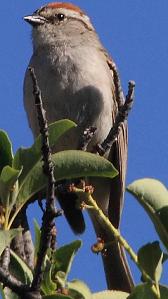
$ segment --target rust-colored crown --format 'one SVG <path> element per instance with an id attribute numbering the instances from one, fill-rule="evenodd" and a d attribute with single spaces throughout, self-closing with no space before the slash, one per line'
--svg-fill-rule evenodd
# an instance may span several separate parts
<path id="1" fill-rule="evenodd" d="M 76 11 L 77 12 L 81 14 L 82 16 L 84 13 L 79 7 L 72 4 L 73 3 L 58 2 L 53 2 L 48 4 L 47 3 L 46 7 L 51 8 L 63 8 Z"/>

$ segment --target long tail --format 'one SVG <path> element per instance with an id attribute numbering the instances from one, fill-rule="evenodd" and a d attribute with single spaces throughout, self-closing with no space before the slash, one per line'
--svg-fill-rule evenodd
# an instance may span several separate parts
<path id="1" fill-rule="evenodd" d="M 118 290 L 123 291 L 130 293 L 133 287 L 134 287 L 134 283 L 132 277 L 128 264 L 126 257 L 125 252 L 122 246 L 117 242 L 113 241 L 113 242 L 108 248 L 106 253 L 102 256 L 106 278 L 108 289 Z"/>
<path id="2" fill-rule="evenodd" d="M 102 254 L 102 256 L 104 268 L 106 279 L 108 289 L 114 290 L 118 290 L 130 293 L 134 285 L 134 284 L 130 270 L 128 264 L 124 249 L 123 248 L 117 241 L 115 241 L 110 232 L 109 232 L 101 225 L 94 219 L 93 224 L 94 222 L 94 226 L 97 236 L 103 239 L 105 243 L 105 247 L 106 249 Z M 91 217 L 93 220 L 93 215 Z"/>

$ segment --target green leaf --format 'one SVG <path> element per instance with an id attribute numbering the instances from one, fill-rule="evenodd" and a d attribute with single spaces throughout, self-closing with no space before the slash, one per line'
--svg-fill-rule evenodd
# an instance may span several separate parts
<path id="1" fill-rule="evenodd" d="M 12 205 L 15 203 L 16 198 L 18 190 L 18 186 L 16 183 L 21 173 L 21 170 L 18 170 L 13 168 L 9 166 L 5 166 L 2 170 L 0 177 L 0 197 L 4 207 L 7 207 L 9 204 Z M 10 194 L 12 194 L 11 198 L 10 195 Z"/>
<path id="2" fill-rule="evenodd" d="M 8 165 L 11 166 L 12 166 L 13 154 L 12 148 L 12 144 L 6 132 L 2 130 L 0 130 L 0 173 L 4 167 Z"/>
<path id="3" fill-rule="evenodd" d="M 154 179 L 148 178 L 143 178 L 145 179 L 140 179 L 135 181 L 127 187 L 127 190 L 134 195 L 139 198 L 143 198 L 146 201 L 156 210 L 158 210 L 164 206 L 168 205 L 168 192 L 166 187 L 159 181 Z"/>
<path id="4" fill-rule="evenodd" d="M 36 220 L 35 218 L 34 220 L 34 224 L 35 238 L 35 243 L 34 245 L 35 251 L 34 253 L 35 259 L 37 258 L 37 254 L 39 250 L 40 242 L 41 235 L 41 231 L 37 221 Z"/>
<path id="5" fill-rule="evenodd" d="M 146 284 L 142 284 L 135 287 L 130 295 L 127 299 L 157 299 L 157 298 L 152 291 L 151 286 L 149 284 L 145 283 Z M 160 285 L 159 284 L 160 294 L 161 295 L 160 298 L 163 299 L 167 299 L 168 297 L 168 288 L 164 286 Z"/>
<path id="6" fill-rule="evenodd" d="M 2 299 L 6 299 L 5 296 L 3 285 L 0 283 L 0 294 Z"/>
<path id="7" fill-rule="evenodd" d="M 158 283 L 161 277 L 162 271 L 163 253 L 161 249 L 160 250 L 159 242 L 157 241 L 155 242 L 146 244 L 146 245 L 139 249 L 138 254 L 138 260 L 140 264 L 145 271 L 151 278 L 153 280 L 157 283 Z"/>
<path id="8" fill-rule="evenodd" d="M 41 297 L 44 299 L 74 299 L 71 297 L 66 295 L 56 294 L 54 295 L 50 295 Z"/>
<path id="9" fill-rule="evenodd" d="M 73 280 L 72 282 L 68 282 L 68 286 L 69 294 L 73 299 L 91 299 L 92 297 L 91 291 L 90 290 L 86 284 L 81 281 L 77 280 Z"/>
<path id="10" fill-rule="evenodd" d="M 8 231 L 0 230 L 0 257 L 5 248 L 9 245 L 11 241 L 16 235 L 22 231 L 22 229 L 20 228 L 16 228 L 18 229 L 12 229 Z"/>
<path id="11" fill-rule="evenodd" d="M 10 250 L 11 254 L 10 265 L 10 273 L 11 273 L 20 281 L 25 284 L 29 284 L 31 283 L 33 279 L 33 275 L 32 272 L 25 262 L 16 254 L 15 253 L 14 251 Z"/>
<path id="12" fill-rule="evenodd" d="M 53 276 L 55 276 L 58 271 L 61 271 L 65 273 L 67 278 L 67 276 L 69 272 L 74 258 L 76 253 L 80 247 L 81 247 L 82 243 L 81 241 L 77 240 L 56 250 L 54 254 L 53 255 Z"/>
<path id="13" fill-rule="evenodd" d="M 44 271 L 43 269 L 43 280 L 41 285 L 41 289 L 42 291 L 45 295 L 49 295 L 54 294 L 57 288 L 57 284 L 56 283 L 52 281 L 52 266 L 50 262 L 51 261 L 46 261 L 46 266 Z"/>
<path id="14" fill-rule="evenodd" d="M 63 289 L 66 288 L 66 282 L 67 284 L 66 279 L 66 273 L 62 271 L 58 271 L 55 276 L 54 278 L 57 282 L 59 288 Z"/>
<path id="15" fill-rule="evenodd" d="M 43 265 L 43 279 L 41 285 L 41 289 L 44 295 L 50 295 L 54 293 L 57 288 L 57 284 L 56 283 L 52 281 L 52 272 L 53 264 L 51 264 L 50 256 L 47 255 L 51 252 L 48 249 L 48 253 L 45 257 Z M 41 231 L 37 221 L 34 218 L 35 241 L 35 251 L 34 255 L 35 259 L 35 263 L 36 263 L 37 255 L 39 251 L 41 234 Z"/>
<path id="16" fill-rule="evenodd" d="M 118 291 L 104 291 L 97 293 L 93 294 L 91 298 L 94 299 L 124 299 L 128 298 L 129 294 L 124 292 Z"/>
<path id="17" fill-rule="evenodd" d="M 19 296 L 15 295 L 17 294 L 15 293 L 8 288 L 6 286 L 4 289 L 4 295 L 5 297 L 3 298 L 8 299 L 20 299 Z"/>
<path id="18" fill-rule="evenodd" d="M 39 135 L 35 141 L 35 143 L 29 148 L 22 148 L 18 149 L 14 158 L 13 165 L 14 168 L 19 169 L 23 167 L 22 175 L 21 176 L 19 180 L 20 184 L 22 182 L 25 177 L 31 170 L 36 163 L 40 160 L 41 156 L 41 135 Z M 50 125 L 49 126 L 49 139 L 50 147 L 52 148 L 57 142 L 60 137 L 66 132 L 72 128 L 76 126 L 76 124 L 70 120 L 64 119 L 65 120 L 60 120 L 55 122 Z"/>
<path id="19" fill-rule="evenodd" d="M 106 159 L 95 154 L 93 154 L 86 152 L 74 150 L 66 150 L 68 151 L 64 151 L 54 154 L 53 156 L 53 160 L 55 167 L 55 177 L 57 181 L 64 179 L 70 179 L 80 177 L 104 177 L 111 178 L 115 177 L 118 173 L 118 172 L 110 162 Z"/>
<path id="20" fill-rule="evenodd" d="M 64 151 L 56 153 L 52 157 L 55 166 L 54 173 L 56 181 L 81 177 L 87 177 L 91 176 L 98 177 L 105 177 L 112 178 L 118 174 L 117 170 L 113 166 L 109 161 L 97 155 L 86 152 L 73 150 L 67 150 L 69 151 Z M 40 160 L 31 170 L 25 178 L 22 184 L 21 184 L 18 196 L 17 203 L 20 208 L 25 203 L 37 193 L 42 190 L 46 187 L 47 180 L 45 176 L 42 171 L 42 163 Z"/>
<path id="21" fill-rule="evenodd" d="M 146 211 L 150 217 L 160 238 L 167 249 L 168 251 L 168 192 L 166 188 L 160 181 L 153 179 L 145 178 L 147 179 L 141 179 L 134 182 L 127 187 L 128 192 L 129 192 L 135 196 L 135 197 L 142 206 Z"/>
<path id="22" fill-rule="evenodd" d="M 131 294 L 127 299 L 156 299 L 153 292 L 152 291 L 151 286 L 148 284 L 141 284 L 143 285 L 139 285 L 134 288 Z"/>

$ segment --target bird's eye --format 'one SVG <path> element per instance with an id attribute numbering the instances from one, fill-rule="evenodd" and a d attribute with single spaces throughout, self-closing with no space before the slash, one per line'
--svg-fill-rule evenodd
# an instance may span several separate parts
<path id="1" fill-rule="evenodd" d="M 61 13 L 57 14 L 57 17 L 59 21 L 63 21 L 65 17 L 65 15 Z"/>

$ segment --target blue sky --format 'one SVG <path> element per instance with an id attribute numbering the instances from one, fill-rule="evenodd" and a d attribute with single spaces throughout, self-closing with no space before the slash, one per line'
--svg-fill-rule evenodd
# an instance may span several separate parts
<path id="1" fill-rule="evenodd" d="M 168 77 L 168 19 L 167 15 L 168 7 L 168 1 L 148 0 L 144 1 L 138 0 L 109 0 L 103 1 L 76 0 L 72 2 L 82 7 L 90 16 L 99 34 L 103 44 L 114 59 L 119 69 L 123 87 L 126 92 L 128 80 L 133 79 L 136 83 L 136 96 L 134 106 L 129 118 L 129 151 L 127 184 L 138 178 L 149 177 L 157 178 L 167 185 L 168 145 L 167 115 L 168 107 L 168 97 L 167 93 Z M 0 86 L 1 94 L 0 127 L 7 131 L 14 144 L 14 150 L 21 146 L 29 146 L 32 142 L 32 136 L 28 126 L 22 102 L 23 95 L 22 89 L 24 73 L 32 52 L 30 33 L 30 26 L 21 19 L 47 2 L 36 0 L 23 1 L 11 0 L 9 1 L 2 1 L 0 14 L 1 30 L 0 65 Z M 157 238 L 152 224 L 134 198 L 127 194 L 121 229 L 124 235 L 136 251 L 142 245 Z M 90 246 L 96 241 L 88 218 L 87 232 L 81 237 L 84 241 L 83 249 L 79 253 L 74 263 L 70 278 L 79 278 L 87 282 L 92 290 L 98 290 L 105 289 L 106 285 L 101 264 L 100 257 L 94 256 L 90 251 Z M 58 241 L 60 245 L 75 239 L 63 218 L 58 220 Z M 31 222 L 35 216 L 40 222 L 40 214 L 37 207 L 31 207 L 29 213 Z M 133 265 L 133 270 L 136 282 L 140 280 L 140 274 Z M 162 280 L 167 283 L 165 272 Z"/>

